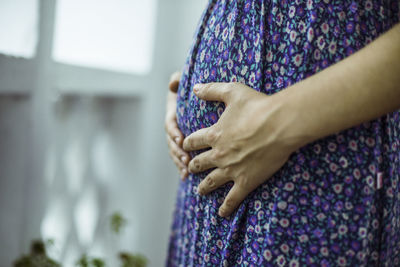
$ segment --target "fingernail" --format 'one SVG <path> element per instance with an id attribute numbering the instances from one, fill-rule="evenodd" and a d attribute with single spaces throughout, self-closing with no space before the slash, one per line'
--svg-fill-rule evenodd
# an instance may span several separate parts
<path id="1" fill-rule="evenodd" d="M 186 156 L 182 156 L 181 159 L 182 162 L 186 162 L 187 161 L 187 157 Z"/>
<path id="2" fill-rule="evenodd" d="M 176 143 L 179 143 L 180 138 L 179 137 L 175 137 L 175 139 L 174 139 Z"/>
<path id="3" fill-rule="evenodd" d="M 200 187 L 197 188 L 197 193 L 200 195 L 202 195 L 202 191 Z"/>
<path id="4" fill-rule="evenodd" d="M 225 217 L 226 215 L 226 211 L 222 208 L 220 208 L 218 214 L 220 215 L 218 216 Z"/>
<path id="5" fill-rule="evenodd" d="M 201 84 L 196 84 L 193 89 L 195 93 L 198 93 L 199 92 L 201 88 Z"/>
<path id="6" fill-rule="evenodd" d="M 200 170 L 200 164 L 197 162 L 194 163 L 194 168 L 196 171 Z"/>

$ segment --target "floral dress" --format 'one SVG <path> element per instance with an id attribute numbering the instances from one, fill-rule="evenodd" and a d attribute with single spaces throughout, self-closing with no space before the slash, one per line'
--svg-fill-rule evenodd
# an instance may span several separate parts
<path id="1" fill-rule="evenodd" d="M 396 111 L 376 119 L 336 133 L 308 144 L 291 154 L 288 161 L 269 179 L 248 195 L 235 212 L 227 218 L 218 217 L 218 209 L 233 184 L 229 183 L 205 196 L 199 196 L 196 192 L 198 184 L 205 178 L 209 171 L 191 175 L 179 184 L 166 265 L 171 266 L 400 266 L 400 112 Z M 352 54 L 398 23 L 400 17 L 399 0 L 210 0 L 202 16 L 184 68 L 178 91 L 177 106 L 178 125 L 185 136 L 216 123 L 224 110 L 224 103 L 199 100 L 191 91 L 195 83 L 221 82 L 241 82 L 262 93 L 271 95 L 322 70 Z M 205 150 L 192 153 L 194 157 Z"/>

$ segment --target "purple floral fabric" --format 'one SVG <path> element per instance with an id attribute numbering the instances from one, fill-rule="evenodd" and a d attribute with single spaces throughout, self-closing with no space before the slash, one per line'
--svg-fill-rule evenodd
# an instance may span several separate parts
<path id="1" fill-rule="evenodd" d="M 309 144 L 294 152 L 282 168 L 249 195 L 235 212 L 228 219 L 217 216 L 218 209 L 233 183 L 228 184 L 205 196 L 199 196 L 196 192 L 197 186 L 209 171 L 194 175 L 179 184 L 166 266 L 396 266 L 400 266 L 400 115 L 397 111 L 374 120 L 334 134 Z M 211 0 L 202 16 L 184 68 L 178 91 L 177 110 L 178 124 L 185 136 L 205 127 L 213 126 L 224 110 L 224 103 L 199 100 L 191 91 L 195 83 L 221 82 L 241 82 L 258 91 L 270 95 L 312 75 L 359 50 L 398 22 L 400 17 L 398 0 L 279 0 Z M 197 151 L 193 156 L 203 151 Z"/>

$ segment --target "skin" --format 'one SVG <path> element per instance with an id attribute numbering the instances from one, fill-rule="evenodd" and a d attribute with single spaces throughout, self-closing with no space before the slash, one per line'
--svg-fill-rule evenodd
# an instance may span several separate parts
<path id="1" fill-rule="evenodd" d="M 183 150 L 190 151 L 210 147 L 212 149 L 198 155 L 189 162 L 188 170 L 193 174 L 212 168 L 216 168 L 198 186 L 199 195 L 207 194 L 229 181 L 235 182 L 219 210 L 219 215 L 223 217 L 229 216 L 240 204 L 248 194 L 274 174 L 287 160 L 291 153 L 308 143 L 343 130 L 377 118 L 400 108 L 400 23 L 390 30 L 356 53 L 316 74 L 271 96 L 260 93 L 245 85 L 238 83 L 213 83 L 196 85 L 193 90 L 198 97 L 207 100 L 223 101 L 226 105 L 226 109 L 216 124 L 193 133 L 183 141 Z M 180 155 L 181 149 L 177 149 L 172 155 Z"/>
<path id="2" fill-rule="evenodd" d="M 169 86 L 169 91 L 167 96 L 167 100 L 165 122 L 165 127 L 167 143 L 169 148 L 169 153 L 171 158 L 175 164 L 179 171 L 180 175 L 183 181 L 188 175 L 188 171 L 187 167 L 190 159 L 190 157 L 187 152 L 184 151 L 182 147 L 184 137 L 177 125 L 176 116 L 177 90 L 179 86 L 179 81 L 181 76 L 181 72 L 176 72 L 171 75 Z"/>

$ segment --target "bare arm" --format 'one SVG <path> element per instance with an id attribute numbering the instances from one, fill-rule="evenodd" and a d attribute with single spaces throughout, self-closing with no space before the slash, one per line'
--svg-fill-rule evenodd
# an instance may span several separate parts
<path id="1" fill-rule="evenodd" d="M 393 28 L 353 55 L 297 84 L 302 88 L 291 87 L 276 94 L 281 96 L 286 108 L 290 109 L 294 115 L 291 122 L 286 122 L 292 124 L 292 130 L 288 132 L 286 127 L 285 133 L 292 134 L 297 146 L 301 146 L 307 143 L 342 130 L 376 118 L 400 108 L 400 23 Z"/>
<path id="2" fill-rule="evenodd" d="M 194 91 L 197 96 L 205 100 L 223 101 L 226 105 L 226 109 L 216 124 L 210 127 L 199 130 L 185 139 L 183 147 L 187 151 L 210 147 L 211 149 L 196 156 L 189 162 L 189 171 L 195 173 L 216 167 L 199 185 L 198 190 L 201 195 L 209 193 L 229 181 L 235 182 L 218 211 L 221 216 L 229 216 L 248 194 L 274 174 L 288 159 L 291 153 L 308 143 L 328 135 L 373 119 L 400 108 L 400 23 L 360 51 L 332 66 L 288 88 L 270 96 L 258 92 L 241 83 L 213 83 L 195 86 Z"/>

